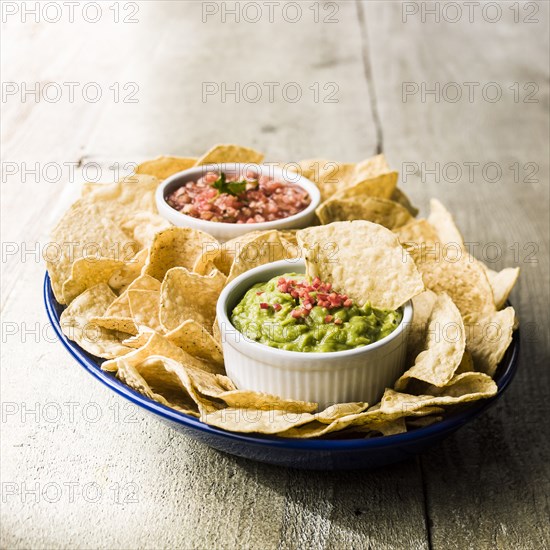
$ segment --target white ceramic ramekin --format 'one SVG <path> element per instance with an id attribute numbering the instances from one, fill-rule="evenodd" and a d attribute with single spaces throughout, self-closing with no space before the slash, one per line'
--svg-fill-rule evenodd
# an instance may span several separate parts
<path id="1" fill-rule="evenodd" d="M 189 227 L 203 231 L 223 242 L 253 231 L 277 229 L 297 229 L 306 227 L 313 224 L 315 219 L 315 210 L 320 204 L 320 192 L 316 185 L 301 175 L 272 165 L 245 163 L 222 163 L 199 166 L 174 174 L 162 182 L 156 190 L 156 202 L 159 213 L 176 226 Z M 168 195 L 183 184 L 189 181 L 195 181 L 210 171 L 222 171 L 228 174 L 240 173 L 248 168 L 262 175 L 267 175 L 283 182 L 297 185 L 305 189 L 311 198 L 311 202 L 306 209 L 292 216 L 278 220 L 260 223 L 242 224 L 215 222 L 198 219 L 180 212 L 171 207 L 165 200 Z"/>
<path id="2" fill-rule="evenodd" d="M 250 270 L 236 278 L 225 287 L 217 301 L 217 318 L 221 334 L 225 365 L 228 375 L 239 389 L 247 389 L 270 393 L 284 398 L 318 402 L 320 409 L 335 403 L 362 401 L 372 405 L 379 401 L 386 387 L 392 387 L 397 378 L 404 372 L 407 341 L 413 314 L 411 302 L 404 305 L 402 322 L 390 335 L 372 344 L 356 349 L 334 352 L 316 353 L 288 351 L 270 347 L 248 339 L 233 326 L 229 319 L 231 312 L 250 287 L 259 282 L 265 282 L 278 275 L 291 272 L 302 273 L 306 271 L 303 260 L 284 260 L 264 265 Z"/>

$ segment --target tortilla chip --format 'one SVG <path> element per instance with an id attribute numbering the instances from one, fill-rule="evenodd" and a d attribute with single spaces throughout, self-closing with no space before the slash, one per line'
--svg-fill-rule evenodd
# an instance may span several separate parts
<path id="1" fill-rule="evenodd" d="M 237 390 L 231 380 L 225 376 L 207 372 L 182 364 L 176 360 L 162 356 L 152 356 L 143 361 L 126 361 L 127 364 L 134 365 L 141 373 L 144 367 L 153 365 L 156 372 L 172 377 L 177 375 L 178 383 L 197 405 L 200 412 L 205 415 L 216 412 L 222 407 L 228 405 L 242 411 L 248 409 L 267 411 L 285 412 L 294 414 L 312 411 L 317 408 L 317 404 L 283 399 L 267 394 L 243 390 Z"/>
<path id="2" fill-rule="evenodd" d="M 236 390 L 224 391 L 212 396 L 225 402 L 228 406 L 236 409 L 241 408 L 248 408 L 258 410 L 282 410 L 294 413 L 313 412 L 318 408 L 317 403 L 307 402 L 289 399 L 285 399 L 265 393 L 252 391 L 234 389 Z"/>
<path id="3" fill-rule="evenodd" d="M 126 339 L 121 342 L 125 345 L 134 349 L 138 349 L 146 345 L 154 331 L 146 327 L 141 327 L 141 331 L 130 337 Z"/>
<path id="4" fill-rule="evenodd" d="M 495 382 L 488 375 L 478 372 L 465 372 L 454 376 L 445 387 L 439 387 L 431 385 L 425 385 L 422 392 L 427 395 L 434 396 L 435 398 L 442 397 L 464 399 L 465 396 L 470 396 L 483 395 L 483 397 L 489 397 L 495 395 L 498 389 Z M 466 401 L 476 400 L 468 398 Z"/>
<path id="5" fill-rule="evenodd" d="M 143 162 L 137 166 L 136 173 L 139 174 L 145 174 L 153 176 L 161 182 L 174 174 L 188 169 L 192 167 L 196 164 L 197 158 L 186 157 L 160 156 L 155 159 Z"/>
<path id="6" fill-rule="evenodd" d="M 101 316 L 116 297 L 110 288 L 104 282 L 87 290 L 72 301 L 70 305 L 61 313 L 60 324 L 63 332 L 69 339 L 74 341 L 87 352 L 97 357 L 110 359 L 118 357 L 132 351 L 120 342 L 130 335 L 124 333 L 108 330 L 92 322 L 92 318 Z"/>
<path id="7" fill-rule="evenodd" d="M 439 294 L 436 299 L 430 316 L 427 331 L 428 336 L 425 345 L 425 349 L 416 358 L 414 365 L 401 376 L 395 383 L 395 389 L 400 390 L 405 389 L 410 379 L 420 380 L 438 387 L 444 386 L 451 380 L 461 361 L 465 347 L 465 331 L 463 322 L 459 311 L 448 295 L 444 294 Z"/>
<path id="8" fill-rule="evenodd" d="M 354 184 L 353 173 L 356 164 L 350 163 L 341 163 L 330 161 L 319 161 L 315 169 L 316 175 L 310 176 L 319 188 L 321 195 L 321 200 L 326 200 L 332 196 L 336 191 L 350 186 Z"/>
<path id="9" fill-rule="evenodd" d="M 295 413 L 312 412 L 317 409 L 317 403 L 312 403 L 286 399 L 260 392 L 237 389 L 229 378 L 220 374 L 216 375 L 195 369 L 187 369 L 192 386 L 192 391 L 202 414 L 209 414 L 227 406 L 236 409 L 273 410 L 282 410 Z"/>
<path id="10" fill-rule="evenodd" d="M 437 391 L 439 395 L 415 395 L 400 393 L 391 389 L 386 389 L 380 405 L 380 411 L 388 414 L 397 413 L 404 415 L 411 415 L 415 412 L 424 410 L 428 407 L 450 406 L 494 396 L 498 389 L 496 383 L 488 376 L 482 373 L 463 373 L 454 377 L 449 384 L 441 388 L 430 388 L 429 391 Z"/>
<path id="11" fill-rule="evenodd" d="M 64 299 L 64 303 L 69 304 L 75 298 L 87 289 L 102 283 L 108 283 L 110 278 L 114 272 L 120 270 L 124 265 L 123 261 L 107 258 L 79 258 L 72 264 L 70 277 L 63 283 L 62 290 Z"/>
<path id="12" fill-rule="evenodd" d="M 120 259 L 120 251 L 125 251 L 133 255 L 136 250 L 136 243 L 128 239 L 124 233 L 113 220 L 106 216 L 100 207 L 80 199 L 70 207 L 53 230 L 50 243 L 45 254 L 53 292 L 57 301 L 62 304 L 66 303 L 62 290 L 63 284 L 71 275 L 72 263 L 83 257 Z"/>
<path id="13" fill-rule="evenodd" d="M 360 162 L 354 167 L 353 176 L 353 183 L 355 183 L 389 172 L 390 170 L 384 154 L 379 154 Z"/>
<path id="14" fill-rule="evenodd" d="M 188 367 L 194 368 L 215 374 L 220 372 L 219 365 L 209 363 L 209 362 L 192 356 L 171 342 L 159 333 L 151 332 L 146 344 L 137 350 L 133 350 L 125 356 L 125 361 L 135 367 L 152 355 L 159 355 L 171 359 Z M 105 361 L 101 366 L 102 370 L 116 373 L 121 363 L 116 359 Z"/>
<path id="15" fill-rule="evenodd" d="M 495 307 L 492 290 L 484 270 L 476 259 L 464 252 L 458 259 L 450 260 L 444 257 L 424 258 L 424 261 L 417 259 L 417 265 L 426 287 L 437 293 L 445 292 L 449 295 L 460 311 L 463 317 L 471 313 L 488 314 L 495 311 Z"/>
<path id="16" fill-rule="evenodd" d="M 409 332 L 407 346 L 407 355 L 406 364 L 412 365 L 419 353 L 425 349 L 425 345 L 428 333 L 428 326 L 432 311 L 437 298 L 436 294 L 430 290 L 426 290 L 412 298 L 413 314 L 413 318 Z"/>
<path id="17" fill-rule="evenodd" d="M 47 256 L 47 264 L 51 279 L 54 293 L 58 302 L 65 303 L 62 293 L 62 285 L 69 277 L 72 263 L 81 257 L 90 256 L 108 258 L 125 261 L 133 256 L 139 250 L 139 245 L 127 236 L 121 228 L 122 220 L 139 212 L 145 211 L 157 214 L 155 192 L 158 182 L 154 177 L 142 175 L 134 175 L 112 184 L 104 184 L 88 189 L 83 196 L 65 214 L 52 233 L 52 241 L 56 243 L 57 252 L 54 256 L 49 246 Z"/>
<path id="18" fill-rule="evenodd" d="M 466 346 L 463 355 L 459 365 L 455 372 L 455 375 L 461 374 L 467 372 L 471 372 L 475 371 L 475 369 L 472 355 Z M 466 331 L 466 326 L 465 329 Z"/>
<path id="19" fill-rule="evenodd" d="M 264 160 L 264 155 L 250 148 L 234 145 L 225 145 L 221 144 L 213 147 L 197 160 L 195 164 L 197 166 L 208 164 L 218 164 L 231 162 L 240 163 L 250 163 L 259 164 Z"/>
<path id="20" fill-rule="evenodd" d="M 520 271 L 520 267 L 512 268 L 506 268 L 498 272 L 490 269 L 483 264 L 481 264 L 484 269 L 492 289 L 496 308 L 498 311 L 504 306 L 519 276 Z"/>
<path id="21" fill-rule="evenodd" d="M 384 199 L 390 199 L 396 187 L 398 176 L 397 172 L 393 171 L 376 175 L 368 178 L 352 185 L 336 191 L 329 199 L 351 199 L 356 200 L 368 197 L 372 197 Z"/>
<path id="22" fill-rule="evenodd" d="M 208 413 L 201 414 L 201 421 L 205 422 L 212 426 L 234 432 L 245 433 L 277 434 L 288 430 L 293 427 L 299 426 L 307 423 L 313 420 L 313 415 L 307 412 L 301 413 L 296 413 L 286 410 L 277 410 L 273 409 L 265 410 L 248 408 L 244 409 L 228 407 Z"/>
<path id="23" fill-rule="evenodd" d="M 119 368 L 117 372 L 117 377 L 128 386 L 149 398 L 174 409 L 198 417 L 198 408 L 195 402 L 188 392 L 179 375 L 180 371 L 172 367 L 178 365 L 175 361 L 167 368 L 166 364 L 157 356 L 152 356 L 138 364 L 132 364 L 123 360 L 119 361 Z M 180 369 L 184 368 L 179 364 Z"/>
<path id="24" fill-rule="evenodd" d="M 157 179 L 148 175 L 132 174 L 115 183 L 102 185 L 90 191 L 80 200 L 87 205 L 95 205 L 100 209 L 104 217 L 107 217 L 119 225 L 130 216 L 145 211 L 154 214 L 159 214 L 156 205 L 155 193 L 159 183 Z"/>
<path id="25" fill-rule="evenodd" d="M 393 229 L 398 237 L 401 244 L 409 253 L 416 262 L 423 261 L 429 257 L 439 257 L 441 249 L 441 245 L 438 241 L 438 236 L 435 230 L 427 220 L 423 219 L 417 219 L 410 222 L 401 227 Z"/>
<path id="26" fill-rule="evenodd" d="M 160 312 L 160 322 L 167 331 L 175 329 L 190 318 L 209 330 L 215 320 L 217 299 L 226 281 L 226 276 L 217 270 L 206 276 L 199 275 L 181 267 L 176 267 L 167 271 L 161 287 Z"/>
<path id="27" fill-rule="evenodd" d="M 400 227 L 395 229 L 394 231 L 397 235 L 402 245 L 409 249 L 419 252 L 422 244 L 424 248 L 429 247 L 433 247 L 438 240 L 438 236 L 437 233 L 431 224 L 426 219 L 415 219 Z"/>
<path id="28" fill-rule="evenodd" d="M 405 417 L 400 419 L 390 420 L 392 421 L 381 422 L 377 424 L 372 424 L 372 429 L 374 432 L 378 432 L 383 436 L 398 435 L 396 434 L 406 433 L 407 429 Z"/>
<path id="29" fill-rule="evenodd" d="M 438 236 L 438 240 L 445 245 L 454 244 L 463 250 L 465 249 L 464 240 L 454 221 L 453 217 L 442 204 L 439 200 L 432 198 L 430 201 L 430 214 L 428 218 L 428 221 L 435 230 Z"/>
<path id="30" fill-rule="evenodd" d="M 213 266 L 211 265 L 207 271 L 202 274 L 207 274 L 211 272 L 213 268 L 217 269 L 225 275 L 229 276 L 235 257 L 233 253 L 231 253 L 227 247 L 224 247 L 216 257 L 213 262 Z"/>
<path id="31" fill-rule="evenodd" d="M 236 257 L 248 243 L 252 242 L 262 235 L 272 235 L 274 230 L 269 231 L 253 231 L 227 241 L 217 246 L 204 247 L 206 248 L 196 261 L 193 267 L 193 271 L 202 275 L 208 275 L 212 270 L 217 269 L 226 275 L 229 275 L 231 268 Z M 296 231 L 275 231 L 280 238 L 274 244 L 279 243 L 289 252 L 284 257 L 293 258 L 299 256 L 296 246 Z"/>
<path id="32" fill-rule="evenodd" d="M 151 246 L 153 240 L 156 233 L 172 227 L 170 223 L 164 218 L 151 212 L 141 211 L 130 215 L 121 219 L 121 227 L 123 231 L 143 248 L 147 248 Z"/>
<path id="33" fill-rule="evenodd" d="M 298 162 L 295 167 L 294 163 L 292 163 L 287 165 L 282 164 L 278 167 L 284 168 L 286 166 L 286 169 L 297 173 L 301 176 L 312 181 L 317 184 L 318 178 L 319 167 L 331 162 L 326 159 L 307 159 Z"/>
<path id="34" fill-rule="evenodd" d="M 134 335 L 138 333 L 138 328 L 137 328 L 132 315 L 128 294 L 128 290 L 155 290 L 159 293 L 161 285 L 159 281 L 147 275 L 142 275 L 135 279 L 128 287 L 128 289 L 112 302 L 107 309 L 102 317 L 93 317 L 92 322 L 109 329 L 122 331 Z M 123 342 L 126 346 L 128 343 Z"/>
<path id="35" fill-rule="evenodd" d="M 305 177 L 316 183 L 320 189 L 322 201 L 326 200 L 340 190 L 354 186 L 364 181 L 380 175 L 390 171 L 384 156 L 385 155 L 378 155 L 356 164 L 350 163 L 341 163 L 324 159 L 315 159 L 299 162 L 300 173 Z"/>
<path id="36" fill-rule="evenodd" d="M 124 292 L 121 296 L 117 297 L 109 306 L 102 317 L 96 317 L 92 318 L 92 322 L 111 330 L 117 330 L 131 334 L 137 334 L 138 330 L 133 320 L 128 299 L 128 293 Z"/>
<path id="37" fill-rule="evenodd" d="M 391 200 L 397 202 L 403 206 L 408 210 L 412 217 L 416 217 L 418 214 L 418 208 L 414 207 L 405 193 L 398 187 L 396 187 L 391 196 Z"/>
<path id="38" fill-rule="evenodd" d="M 292 230 L 285 230 L 279 231 L 280 238 L 285 240 L 291 245 L 298 246 L 296 234 L 298 230 L 294 230 L 290 229 Z"/>
<path id="39" fill-rule="evenodd" d="M 192 269 L 198 257 L 202 254 L 205 249 L 209 249 L 213 246 L 220 246 L 215 238 L 201 231 L 185 227 L 172 227 L 156 234 L 150 249 L 149 257 L 144 269 L 144 273 L 162 281 L 167 271 L 174 267 L 183 267 L 189 270 Z"/>
<path id="40" fill-rule="evenodd" d="M 390 200 L 372 197 L 362 197 L 360 201 L 356 199 L 338 199 L 332 198 L 324 202 L 316 209 L 316 213 L 322 224 L 328 224 L 335 221 L 365 220 L 382 225 L 390 230 L 404 225 L 413 219 L 408 211 L 402 206 L 395 202 Z"/>
<path id="41" fill-rule="evenodd" d="M 94 317 L 90 320 L 99 326 L 109 330 L 111 330 L 123 332 L 130 336 L 138 333 L 138 328 L 136 326 L 132 317 L 105 316 L 101 317 Z M 122 344 L 129 347 L 135 347 L 128 344 L 126 340 L 122 340 Z M 126 297 L 125 296 L 127 302 L 127 295 Z"/>
<path id="42" fill-rule="evenodd" d="M 225 243 L 218 246 L 203 251 L 196 260 L 193 266 L 192 271 L 200 275 L 208 275 L 214 270 L 218 269 L 222 273 L 227 276 L 233 261 L 233 256 L 226 256 Z M 218 263 L 222 265 L 218 268 Z M 223 253 L 224 257 L 222 259 L 221 257 Z"/>
<path id="43" fill-rule="evenodd" d="M 332 282 L 335 289 L 344 293 L 361 306 L 368 302 L 376 308 L 395 310 L 410 299 L 424 290 L 422 279 L 414 263 L 392 232 L 382 226 L 366 221 L 352 221 L 350 222 L 337 222 L 327 225 L 300 230 L 297 234 L 298 240 L 305 253 L 307 275 L 313 277 L 318 276 L 321 280 Z"/>
<path id="44" fill-rule="evenodd" d="M 220 347 L 222 346 L 222 338 L 220 329 L 217 316 L 216 317 L 212 326 L 212 334 L 214 338 Z"/>
<path id="45" fill-rule="evenodd" d="M 322 422 L 322 417 L 325 416 L 325 411 L 316 414 L 313 421 L 304 425 L 298 427 L 294 427 L 280 434 L 282 437 L 295 438 L 308 438 L 324 436 L 339 431 L 346 429 L 350 429 L 350 431 L 374 431 L 382 429 L 385 424 L 392 422 L 406 416 L 414 416 L 431 414 L 442 411 L 441 409 L 432 407 L 419 407 L 413 410 L 409 410 L 390 411 L 386 412 L 381 410 L 379 405 L 375 405 L 366 411 L 339 416 L 335 418 L 329 423 Z"/>
<path id="46" fill-rule="evenodd" d="M 229 378 L 224 376 L 206 372 L 189 366 L 168 357 L 154 355 L 136 364 L 136 368 L 141 371 L 146 367 L 153 366 L 156 372 L 161 374 L 165 378 L 170 378 L 178 388 L 179 395 L 184 395 L 190 399 L 201 414 L 218 410 L 223 406 L 220 402 L 216 402 L 199 394 L 198 389 L 212 390 L 214 393 L 233 390 L 235 387 Z"/>
<path id="47" fill-rule="evenodd" d="M 315 420 L 324 424 L 329 424 L 338 419 L 346 416 L 358 414 L 365 411 L 368 407 L 368 403 L 362 402 L 351 402 L 349 403 L 340 403 L 331 405 L 322 411 L 315 415 Z"/>
<path id="48" fill-rule="evenodd" d="M 166 338 L 171 342 L 191 355 L 218 365 L 223 369 L 223 356 L 221 347 L 211 334 L 207 330 L 194 320 L 189 319 L 185 321 L 180 325 L 166 334 Z"/>
<path id="49" fill-rule="evenodd" d="M 512 340 L 512 336 L 515 325 L 515 311 L 511 306 L 506 309 L 484 315 L 470 315 L 465 318 L 467 345 L 472 355 L 476 369 L 492 377 L 495 373 L 498 365 L 502 359 Z"/>
<path id="50" fill-rule="evenodd" d="M 108 282 L 109 285 L 116 293 L 121 294 L 134 281 L 139 277 L 144 266 L 149 253 L 148 249 L 143 249 L 132 257 L 125 261 L 123 267 L 113 273 Z"/>
<path id="51" fill-rule="evenodd" d="M 144 274 L 135 279 L 128 287 L 127 290 L 141 290 L 160 291 L 161 287 L 161 283 L 156 279 L 148 275 Z M 111 311 L 116 302 L 108 309 Z M 119 298 L 123 297 L 121 295 Z"/>
<path id="52" fill-rule="evenodd" d="M 137 328 L 146 327 L 157 332 L 165 332 L 160 322 L 159 314 L 160 306 L 160 292 L 157 290 L 138 290 L 132 289 L 128 291 L 128 300 L 133 321 Z"/>
<path id="53" fill-rule="evenodd" d="M 289 245 L 288 241 L 282 239 L 278 231 L 272 230 L 257 234 L 251 239 L 244 239 L 237 248 L 238 252 L 232 265 L 227 281 L 229 282 L 241 274 L 255 267 L 279 260 L 296 258 L 299 253 L 295 247 Z"/>

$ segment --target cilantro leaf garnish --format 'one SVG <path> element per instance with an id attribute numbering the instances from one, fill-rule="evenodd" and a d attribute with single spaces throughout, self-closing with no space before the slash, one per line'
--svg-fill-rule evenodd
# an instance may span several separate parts
<path id="1" fill-rule="evenodd" d="M 213 187 L 219 191 L 219 193 L 226 193 L 235 196 L 242 194 L 246 189 L 247 184 L 250 183 L 247 180 L 227 182 L 225 173 L 221 172 L 219 178 L 213 183 Z"/>

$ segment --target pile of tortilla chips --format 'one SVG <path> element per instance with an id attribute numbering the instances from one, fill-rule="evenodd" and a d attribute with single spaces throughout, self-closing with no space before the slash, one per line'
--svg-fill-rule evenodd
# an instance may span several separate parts
<path id="1" fill-rule="evenodd" d="M 434 198 L 428 219 L 416 218 L 418 212 L 397 185 L 398 174 L 388 168 L 383 154 L 356 164 L 343 164 L 322 159 L 299 162 L 300 171 L 319 186 L 323 201 L 316 211 L 321 225 L 298 231 L 254 231 L 222 245 L 209 235 L 193 229 L 173 227 L 157 213 L 154 195 L 158 184 L 170 175 L 196 165 L 227 162 L 261 163 L 264 155 L 245 147 L 218 145 L 199 158 L 162 157 L 140 164 L 135 174 L 112 185 L 85 184 L 80 198 L 66 213 L 54 229 L 47 264 L 56 301 L 67 306 L 60 317 L 63 332 L 90 354 L 106 360 L 100 366 L 145 396 L 218 427 L 237 432 L 275 434 L 284 437 L 360 437 L 394 434 L 433 423 L 460 404 L 492 396 L 498 391 L 492 378 L 510 342 L 517 321 L 512 307 L 503 308 L 520 272 L 516 267 L 494 272 L 469 254 L 450 213 Z M 308 274 L 326 280 L 356 300 L 393 310 L 412 298 L 415 313 L 408 348 L 406 372 L 384 394 L 379 403 L 341 403 L 319 412 L 316 403 L 302 402 L 236 388 L 225 372 L 215 313 L 216 300 L 226 283 L 249 269 L 272 261 L 294 258 L 305 255 Z"/>

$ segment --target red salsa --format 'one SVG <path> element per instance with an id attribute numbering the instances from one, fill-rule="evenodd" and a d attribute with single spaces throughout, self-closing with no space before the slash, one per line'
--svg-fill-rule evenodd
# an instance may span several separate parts
<path id="1" fill-rule="evenodd" d="M 299 186 L 249 171 L 244 174 L 231 174 L 208 172 L 196 181 L 189 181 L 167 196 L 165 201 L 173 208 L 192 217 L 213 222 L 236 223 L 259 223 L 278 220 L 297 214 L 309 206 L 311 199 L 307 191 Z"/>

